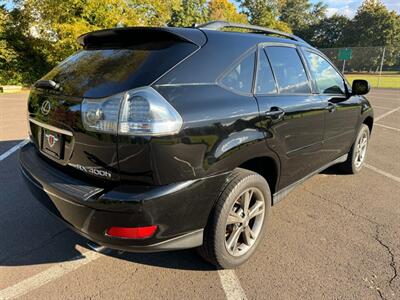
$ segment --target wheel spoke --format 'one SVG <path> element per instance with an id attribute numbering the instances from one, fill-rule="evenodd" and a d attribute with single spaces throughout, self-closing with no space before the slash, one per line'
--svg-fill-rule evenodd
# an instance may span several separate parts
<path id="1" fill-rule="evenodd" d="M 251 241 L 254 239 L 254 234 L 249 226 L 247 226 L 244 230 L 243 234 L 244 242 L 244 243 L 249 246 L 251 245 Z"/>
<path id="2" fill-rule="evenodd" d="M 243 201 L 243 207 L 242 205 L 243 210 L 247 215 L 249 211 L 249 207 L 251 199 L 253 195 L 253 191 L 252 190 L 248 190 L 250 191 L 245 192 L 243 196 L 242 195 Z"/>
<path id="3" fill-rule="evenodd" d="M 358 147 L 361 150 L 367 145 L 368 141 L 367 135 L 366 137 L 365 135 L 359 140 Z"/>
<path id="4" fill-rule="evenodd" d="M 363 144 L 361 148 L 362 150 L 366 149 L 367 145 L 367 143 L 366 143 L 364 144 Z"/>
<path id="5" fill-rule="evenodd" d="M 227 223 L 225 224 L 229 225 L 233 224 L 242 223 L 243 221 L 243 219 L 236 213 L 237 212 L 231 211 L 228 216 L 227 221 Z"/>
<path id="6" fill-rule="evenodd" d="M 250 208 L 249 215 L 249 219 L 251 219 L 258 215 L 262 214 L 264 211 L 264 203 L 262 201 L 258 201 Z"/>
<path id="7" fill-rule="evenodd" d="M 367 139 L 365 138 L 360 144 L 360 148 L 364 148 L 367 144 Z"/>
<path id="8" fill-rule="evenodd" d="M 227 241 L 227 245 L 229 249 L 234 253 L 237 247 L 237 243 L 239 238 L 242 231 L 242 227 L 236 227 L 232 232 Z"/>

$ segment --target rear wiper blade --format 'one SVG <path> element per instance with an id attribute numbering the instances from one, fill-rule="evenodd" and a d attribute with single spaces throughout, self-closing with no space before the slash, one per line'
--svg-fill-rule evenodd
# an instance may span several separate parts
<path id="1" fill-rule="evenodd" d="M 38 80 L 34 85 L 34 87 L 39 88 L 46 89 L 50 89 L 59 90 L 60 88 L 60 84 L 52 80 Z"/>

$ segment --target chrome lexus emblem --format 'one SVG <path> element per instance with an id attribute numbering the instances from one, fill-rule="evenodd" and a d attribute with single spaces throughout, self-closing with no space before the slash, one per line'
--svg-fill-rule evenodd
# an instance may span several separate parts
<path id="1" fill-rule="evenodd" d="M 45 134 L 45 135 L 47 139 L 48 145 L 52 148 L 58 140 L 58 138 L 51 134 Z"/>
<path id="2" fill-rule="evenodd" d="M 50 112 L 51 108 L 51 103 L 47 100 L 43 102 L 41 106 L 41 111 L 43 115 L 47 115 Z"/>

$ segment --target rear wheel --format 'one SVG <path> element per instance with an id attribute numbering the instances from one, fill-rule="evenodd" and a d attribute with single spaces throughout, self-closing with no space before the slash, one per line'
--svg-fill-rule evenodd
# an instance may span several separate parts
<path id="1" fill-rule="evenodd" d="M 356 139 L 349 153 L 348 152 L 348 157 L 347 161 L 340 165 L 341 169 L 345 172 L 351 174 L 355 174 L 359 172 L 362 168 L 365 162 L 370 134 L 368 126 L 364 124 L 362 124 Z"/>
<path id="2" fill-rule="evenodd" d="M 199 249 L 200 254 L 208 261 L 221 268 L 233 268 L 245 262 L 255 251 L 264 234 L 269 216 L 271 204 L 271 196 L 268 184 L 264 178 L 258 174 L 244 169 L 236 169 L 232 175 L 231 180 L 224 188 L 216 204 L 205 230 L 203 245 Z"/>

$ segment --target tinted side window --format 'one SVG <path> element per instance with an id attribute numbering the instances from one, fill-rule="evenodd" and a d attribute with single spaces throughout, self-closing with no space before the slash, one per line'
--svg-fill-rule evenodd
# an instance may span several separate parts
<path id="1" fill-rule="evenodd" d="M 269 58 L 276 77 L 277 82 L 281 93 L 310 93 L 310 89 L 308 79 L 303 65 L 298 53 L 296 49 L 288 47 L 274 47 L 267 47 L 266 51 Z"/>
<path id="2" fill-rule="evenodd" d="M 311 52 L 305 51 L 305 56 L 307 60 L 313 77 L 316 83 L 318 89 L 320 93 L 329 94 L 344 94 L 345 92 L 344 80 L 331 65 L 321 56 Z"/>
<path id="3" fill-rule="evenodd" d="M 259 59 L 257 69 L 257 74 L 256 93 L 259 94 L 270 94 L 275 93 L 277 92 L 275 80 L 269 63 L 266 55 L 264 51 L 260 51 Z"/>
<path id="4" fill-rule="evenodd" d="M 253 78 L 254 68 L 255 53 L 252 53 L 244 58 L 241 62 L 225 75 L 221 82 L 225 86 L 230 89 L 240 92 L 249 93 L 251 92 Z"/>

